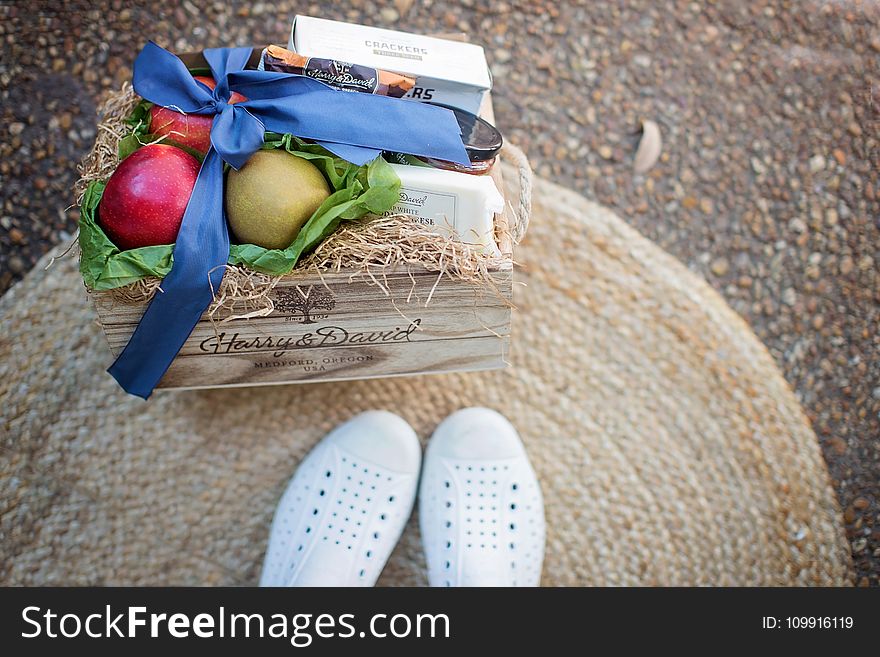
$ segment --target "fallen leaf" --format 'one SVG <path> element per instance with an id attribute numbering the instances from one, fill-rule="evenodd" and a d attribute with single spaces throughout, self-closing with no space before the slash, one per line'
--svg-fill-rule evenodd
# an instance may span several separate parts
<path id="1" fill-rule="evenodd" d="M 636 173 L 645 173 L 656 163 L 661 153 L 662 147 L 662 140 L 659 128 L 657 124 L 650 120 L 642 120 L 642 135 L 635 155 L 634 164 L 634 169 Z"/>

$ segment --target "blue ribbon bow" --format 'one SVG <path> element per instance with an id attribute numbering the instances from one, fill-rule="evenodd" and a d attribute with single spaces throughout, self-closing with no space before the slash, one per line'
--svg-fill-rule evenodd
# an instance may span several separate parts
<path id="1" fill-rule="evenodd" d="M 230 245 L 223 200 L 223 162 L 239 170 L 262 144 L 265 131 L 288 133 L 315 141 L 337 155 L 359 166 L 371 161 L 384 150 L 413 154 L 466 164 L 468 160 L 455 116 L 446 109 L 387 97 L 336 90 L 312 78 L 284 73 L 244 70 L 252 48 L 222 48 L 203 51 L 217 85 L 213 92 L 195 79 L 178 57 L 150 41 L 134 62 L 133 87 L 138 94 L 153 103 L 187 113 L 213 115 L 211 146 L 204 160 L 182 220 L 173 253 L 173 265 L 128 342 L 108 371 L 127 392 L 147 399 L 188 338 L 221 283 Z M 227 102 L 233 90 L 249 99 L 232 105 Z"/>

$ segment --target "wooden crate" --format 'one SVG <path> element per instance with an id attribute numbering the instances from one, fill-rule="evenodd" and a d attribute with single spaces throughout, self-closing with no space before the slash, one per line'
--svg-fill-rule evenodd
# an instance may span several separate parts
<path id="1" fill-rule="evenodd" d="M 512 264 L 491 272 L 498 290 L 438 276 L 438 272 L 414 269 L 385 272 L 371 270 L 381 286 L 356 271 L 324 272 L 319 276 L 295 272 L 282 278 L 271 294 L 276 309 L 269 316 L 218 322 L 203 317 L 156 388 L 185 389 L 312 382 L 504 368 L 509 360 L 512 289 Z M 111 292 L 91 292 L 91 297 L 114 357 L 121 352 L 145 310 L 145 304 L 127 304 L 115 300 Z M 504 254 L 513 254 L 508 229 L 509 210 L 495 218 L 499 245 Z M 499 190 L 504 191 L 498 163 L 492 171 Z"/>
<path id="2" fill-rule="evenodd" d="M 329 381 L 503 368 L 508 364 L 512 295 L 512 264 L 492 272 L 497 291 L 440 276 L 437 272 L 414 269 L 372 273 L 383 283 L 379 286 L 355 271 L 325 272 L 320 276 L 295 272 L 283 278 L 271 293 L 276 310 L 264 317 L 216 322 L 204 315 L 157 387 L 169 389 L 206 388 Z M 147 306 L 119 303 L 110 292 L 92 292 L 92 299 L 113 355 L 120 354 Z M 512 256 L 513 247 L 508 228 L 512 219 L 509 208 L 495 218 L 496 236 L 501 252 Z M 499 160 L 491 171 L 499 191 L 504 192 Z M 180 56 L 190 68 L 204 63 L 200 55 Z M 493 120 L 492 102 L 488 94 L 480 114 Z"/>
<path id="3" fill-rule="evenodd" d="M 324 272 L 319 276 L 295 272 L 282 278 L 271 294 L 276 309 L 266 317 L 212 321 L 204 315 L 157 387 L 174 389 L 223 387 L 312 382 L 504 368 L 509 361 L 512 291 L 512 264 L 491 272 L 498 290 L 438 276 L 436 271 L 411 269 L 392 272 L 372 271 L 381 285 L 355 271 Z M 145 310 L 145 304 L 128 304 L 116 301 L 110 292 L 92 292 L 91 296 L 113 356 L 120 354 Z M 496 225 L 503 230 L 508 220 L 507 215 L 496 215 Z M 502 252 L 511 253 L 510 240 L 501 240 Z M 500 167 L 497 181 L 501 190 Z"/>
<path id="4" fill-rule="evenodd" d="M 270 316 L 213 323 L 203 316 L 157 388 L 192 388 L 312 382 L 500 368 L 506 366 L 510 340 L 511 307 L 504 302 L 511 298 L 511 270 L 495 271 L 501 294 L 445 278 L 438 281 L 437 272 L 416 271 L 387 274 L 381 287 L 350 273 L 324 274 L 320 277 L 297 274 L 284 277 L 272 292 L 276 309 Z M 91 295 L 112 352 L 116 356 L 126 344 L 145 307 L 115 303 L 107 292 Z"/>

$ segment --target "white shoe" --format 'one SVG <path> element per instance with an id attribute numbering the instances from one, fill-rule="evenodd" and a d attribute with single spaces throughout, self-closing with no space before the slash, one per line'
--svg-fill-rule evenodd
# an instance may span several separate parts
<path id="1" fill-rule="evenodd" d="M 543 502 L 538 482 L 516 430 L 505 418 L 496 412 L 485 408 L 470 408 L 456 412 L 440 424 L 430 441 L 425 455 L 420 492 L 419 512 L 421 532 L 427 559 L 429 585 L 436 586 L 539 586 L 544 553 L 545 533 Z"/>
<path id="2" fill-rule="evenodd" d="M 282 497 L 275 513 L 260 582 L 260 586 L 374 586 L 411 513 L 415 498 L 421 457 L 420 444 L 412 428 L 401 418 L 389 412 L 372 411 L 361 414 L 336 428 L 311 451 L 300 465 Z"/>

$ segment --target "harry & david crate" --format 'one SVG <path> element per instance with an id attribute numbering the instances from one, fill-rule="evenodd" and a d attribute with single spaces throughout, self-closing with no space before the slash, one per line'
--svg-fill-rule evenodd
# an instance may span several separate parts
<path id="1" fill-rule="evenodd" d="M 368 274 L 362 271 L 294 271 L 280 279 L 270 293 L 274 308 L 269 316 L 219 320 L 203 316 L 157 387 L 167 389 L 207 388 L 328 381 L 504 368 L 509 361 L 512 300 L 512 259 L 515 237 L 521 237 L 529 216 L 529 172 L 525 159 L 519 157 L 518 199 L 506 198 L 505 211 L 495 216 L 495 236 L 503 260 L 491 270 L 492 288 L 448 277 L 419 266 L 392 269 L 371 266 Z M 125 347 L 146 307 L 146 303 L 126 303 L 111 292 L 89 292 L 114 357 Z M 503 195 L 500 161 L 496 161 L 491 174 Z M 491 99 L 487 93 L 480 115 L 492 120 Z M 203 61 L 200 55 L 183 55 L 184 62 L 195 67 Z"/>

